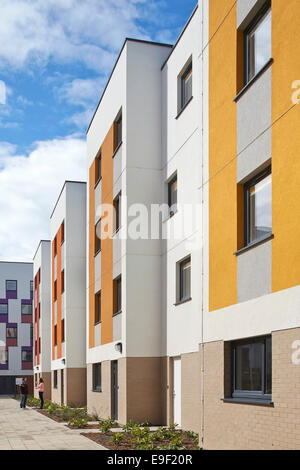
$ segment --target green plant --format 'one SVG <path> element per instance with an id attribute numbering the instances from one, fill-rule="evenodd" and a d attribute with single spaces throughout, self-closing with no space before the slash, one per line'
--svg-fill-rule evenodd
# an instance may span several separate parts
<path id="1" fill-rule="evenodd" d="M 119 445 L 124 438 L 124 434 L 120 432 L 116 432 L 111 439 L 112 441 L 115 445 Z"/>
<path id="2" fill-rule="evenodd" d="M 196 433 L 192 431 L 185 431 L 185 435 L 189 438 L 191 439 L 196 443 L 200 442 L 199 441 L 199 435 Z"/>
<path id="3" fill-rule="evenodd" d="M 74 428 L 84 428 L 88 426 L 88 419 L 83 417 L 79 417 L 77 418 L 73 417 L 69 422 L 68 425 Z"/>
<path id="4" fill-rule="evenodd" d="M 142 427 L 149 427 L 153 424 L 152 423 L 146 420 L 146 421 L 141 423 L 139 426 Z"/>
<path id="5" fill-rule="evenodd" d="M 100 420 L 99 423 L 99 427 L 101 431 L 102 432 L 106 434 L 107 433 L 110 431 L 111 427 L 115 425 L 116 423 L 115 421 L 109 418 L 105 420 Z"/>
<path id="6" fill-rule="evenodd" d="M 135 428 L 139 425 L 138 424 L 131 420 L 129 420 L 128 423 L 123 426 L 123 430 L 127 432 L 131 431 L 131 429 Z"/>

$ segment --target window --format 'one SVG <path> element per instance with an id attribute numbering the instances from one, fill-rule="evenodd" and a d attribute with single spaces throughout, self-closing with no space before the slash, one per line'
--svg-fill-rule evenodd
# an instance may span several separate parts
<path id="1" fill-rule="evenodd" d="M 41 269 L 39 269 L 38 273 L 39 285 L 41 282 Z"/>
<path id="2" fill-rule="evenodd" d="M 17 338 L 17 327 L 7 327 L 6 330 L 6 337 L 9 338 Z"/>
<path id="3" fill-rule="evenodd" d="M 97 364 L 93 364 L 93 391 L 101 392 L 102 391 L 101 382 L 101 363 L 95 363 Z"/>
<path id="4" fill-rule="evenodd" d="M 61 321 L 61 341 L 64 342 L 65 340 L 65 322 L 63 318 Z"/>
<path id="5" fill-rule="evenodd" d="M 57 237 L 55 237 L 54 240 L 54 256 L 58 255 L 57 254 Z"/>
<path id="6" fill-rule="evenodd" d="M 95 229 L 95 255 L 98 254 L 101 249 L 101 220 L 96 224 Z"/>
<path id="7" fill-rule="evenodd" d="M 246 59 L 245 68 L 245 85 L 264 67 L 271 57 L 271 36 L 272 16 L 269 0 L 267 3 L 245 32 L 245 55 Z"/>
<path id="8" fill-rule="evenodd" d="M 120 313 L 122 308 L 122 285 L 121 276 L 114 280 L 114 314 Z"/>
<path id="9" fill-rule="evenodd" d="M 119 195 L 115 198 L 113 202 L 115 215 L 115 232 L 117 232 L 119 230 L 121 221 L 121 193 L 119 193 Z"/>
<path id="10" fill-rule="evenodd" d="M 95 324 L 101 322 L 101 292 L 97 292 L 99 293 L 95 294 L 95 318 L 94 320 Z"/>
<path id="11" fill-rule="evenodd" d="M 39 319 L 41 316 L 41 305 L 39 301 L 39 309 L 38 307 L 39 315 Z"/>
<path id="12" fill-rule="evenodd" d="M 2 314 L 7 315 L 8 313 L 8 304 L 0 304 L 0 314 Z"/>
<path id="13" fill-rule="evenodd" d="M 22 350 L 21 354 L 22 356 L 22 362 L 31 362 L 33 361 L 33 357 L 32 352 L 31 350 Z"/>
<path id="14" fill-rule="evenodd" d="M 58 387 L 57 374 L 57 370 L 54 370 L 53 373 L 53 386 L 56 390 Z"/>
<path id="15" fill-rule="evenodd" d="M 41 339 L 39 336 L 39 354 L 41 354 Z"/>
<path id="16" fill-rule="evenodd" d="M 122 112 L 115 122 L 115 150 L 118 148 L 122 141 Z"/>
<path id="17" fill-rule="evenodd" d="M 61 244 L 63 244 L 65 239 L 65 231 L 64 220 L 61 225 Z"/>
<path id="18" fill-rule="evenodd" d="M 21 314 L 24 315 L 32 315 L 32 304 L 22 304 L 21 307 Z"/>
<path id="19" fill-rule="evenodd" d="M 61 292 L 63 293 L 65 289 L 65 281 L 64 270 L 62 270 L 61 273 Z"/>
<path id="20" fill-rule="evenodd" d="M 54 283 L 54 301 L 58 300 L 57 299 L 57 280 L 55 280 Z"/>
<path id="21" fill-rule="evenodd" d="M 57 343 L 57 325 L 55 325 L 54 328 L 54 344 L 56 347 Z"/>
<path id="22" fill-rule="evenodd" d="M 192 97 L 192 61 L 189 61 L 188 65 L 187 65 L 181 73 L 179 77 L 180 89 L 180 98 L 179 102 L 178 111 L 179 112 L 184 108 L 191 99 Z"/>
<path id="23" fill-rule="evenodd" d="M 0 352 L 0 364 L 4 364 L 8 362 L 8 350 L 6 349 L 2 349 L 1 347 Z"/>
<path id="24" fill-rule="evenodd" d="M 33 292 L 33 281 L 30 281 L 30 292 Z"/>
<path id="25" fill-rule="evenodd" d="M 12 292 L 16 292 L 17 290 L 17 281 L 15 280 L 7 280 L 6 283 L 6 291 Z"/>
<path id="26" fill-rule="evenodd" d="M 272 354 L 271 335 L 265 337 L 253 338 L 232 343 L 232 359 L 233 369 L 232 380 L 233 398 L 248 398 L 265 399 L 270 400 L 272 392 Z"/>
<path id="27" fill-rule="evenodd" d="M 95 173 L 95 184 L 96 184 L 100 181 L 101 177 L 101 162 L 102 164 L 101 157 L 101 150 L 100 153 L 96 158 L 95 166 L 96 164 Z"/>
<path id="28" fill-rule="evenodd" d="M 177 173 L 171 180 L 168 184 L 168 203 L 170 211 L 170 216 L 173 216 L 174 214 L 177 210 Z"/>
<path id="29" fill-rule="evenodd" d="M 179 269 L 180 273 L 179 286 L 179 302 L 183 301 L 188 300 L 191 298 L 191 258 L 189 257 L 184 260 L 184 261 L 180 262 Z"/>
<path id="30" fill-rule="evenodd" d="M 245 185 L 245 246 L 271 235 L 272 231 L 272 180 L 271 169 L 269 168 Z"/>

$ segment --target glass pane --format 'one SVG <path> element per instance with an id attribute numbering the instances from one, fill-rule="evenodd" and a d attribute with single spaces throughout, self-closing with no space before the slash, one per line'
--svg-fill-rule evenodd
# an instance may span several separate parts
<path id="1" fill-rule="evenodd" d="M 0 364 L 5 364 L 8 360 L 8 351 L 4 349 L 0 348 Z"/>
<path id="2" fill-rule="evenodd" d="M 249 57 L 249 67 L 248 80 L 254 77 L 257 72 L 264 66 L 271 57 L 271 29 L 272 21 L 271 10 L 269 10 L 251 32 L 248 37 Z"/>
<path id="3" fill-rule="evenodd" d="M 32 305 L 23 304 L 21 307 L 21 311 L 23 315 L 31 315 L 32 313 Z"/>
<path id="4" fill-rule="evenodd" d="M 266 340 L 266 357 L 265 364 L 266 362 L 265 383 L 265 393 L 271 395 L 272 393 L 272 342 L 271 337 L 267 337 Z"/>
<path id="5" fill-rule="evenodd" d="M 191 292 L 190 286 L 191 282 L 191 261 L 189 260 L 184 262 L 183 262 L 181 266 L 181 300 L 187 299 L 190 298 Z"/>
<path id="6" fill-rule="evenodd" d="M 177 200 L 177 178 L 171 182 L 169 188 L 169 206 L 173 208 L 173 210 L 176 210 Z"/>
<path id="7" fill-rule="evenodd" d="M 235 389 L 243 391 L 262 391 L 263 384 L 262 379 L 263 351 L 264 343 L 253 343 L 249 344 L 237 345 L 235 349 L 235 371 L 236 369 L 235 378 Z"/>
<path id="8" fill-rule="evenodd" d="M 272 176 L 271 174 L 250 188 L 249 193 L 249 201 L 250 221 L 249 219 L 250 226 L 249 241 L 252 242 L 259 239 L 272 232 Z"/>
<path id="9" fill-rule="evenodd" d="M 0 304 L 0 314 L 7 314 L 8 312 L 8 305 L 6 304 Z"/>
<path id="10" fill-rule="evenodd" d="M 7 291 L 16 291 L 17 289 L 17 282 L 15 281 L 7 281 L 6 283 L 6 287 Z"/>
<path id="11" fill-rule="evenodd" d="M 12 328 L 8 327 L 7 330 L 7 338 L 16 338 L 17 336 L 17 330 L 16 328 Z"/>

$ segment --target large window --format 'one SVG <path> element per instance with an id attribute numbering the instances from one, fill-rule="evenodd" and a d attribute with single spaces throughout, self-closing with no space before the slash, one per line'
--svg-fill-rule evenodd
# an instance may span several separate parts
<path id="1" fill-rule="evenodd" d="M 267 336 L 238 341 L 232 343 L 232 357 L 233 369 L 232 380 L 233 398 L 249 398 L 270 400 L 272 392 L 272 355 L 271 336 Z"/>
<path id="2" fill-rule="evenodd" d="M 177 210 L 177 174 L 169 181 L 168 186 L 168 203 L 170 212 L 170 216 L 173 216 L 174 214 Z"/>
<path id="3" fill-rule="evenodd" d="M 272 233 L 272 179 L 271 170 L 270 168 L 260 174 L 245 185 L 245 246 L 271 235 Z"/>
<path id="4" fill-rule="evenodd" d="M 101 384 L 101 363 L 95 363 L 97 364 L 93 364 L 93 391 L 101 392 L 102 389 Z"/>
<path id="5" fill-rule="evenodd" d="M 269 0 L 265 6 L 250 25 L 245 32 L 245 55 L 246 59 L 245 74 L 245 82 L 246 84 L 264 67 L 271 57 L 271 35 L 272 15 Z"/>
<path id="6" fill-rule="evenodd" d="M 122 308 L 122 283 L 121 276 L 120 276 L 116 279 L 115 279 L 113 284 L 114 290 L 114 314 L 120 313 Z"/>
<path id="7" fill-rule="evenodd" d="M 181 77 L 181 108 L 183 108 L 189 101 L 192 97 L 192 62 L 190 62 L 186 69 Z"/>
<path id="8" fill-rule="evenodd" d="M 22 356 L 22 362 L 32 362 L 33 360 L 32 350 L 22 350 L 21 354 Z"/>
<path id="9" fill-rule="evenodd" d="M 179 294 L 178 298 L 179 302 L 182 302 L 190 299 L 191 297 L 191 258 L 189 257 L 179 263 Z"/>
<path id="10" fill-rule="evenodd" d="M 17 290 L 17 281 L 15 280 L 7 280 L 6 283 L 6 291 L 12 292 L 16 292 Z"/>
<path id="11" fill-rule="evenodd" d="M 95 316 L 94 323 L 96 324 L 100 322 L 101 322 L 101 292 L 99 292 L 95 294 Z"/>

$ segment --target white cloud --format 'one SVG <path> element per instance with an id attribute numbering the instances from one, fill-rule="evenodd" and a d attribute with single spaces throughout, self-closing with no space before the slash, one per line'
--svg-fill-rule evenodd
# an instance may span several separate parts
<path id="1" fill-rule="evenodd" d="M 65 138 L 34 143 L 33 150 L 27 155 L 18 154 L 16 146 L 6 142 L 0 143 L 0 217 L 1 221 L 0 230 L 0 260 L 31 261 L 40 239 L 48 239 L 50 235 L 50 216 L 65 180 L 86 180 L 85 141 L 75 136 L 70 136 Z"/>
<path id="2" fill-rule="evenodd" d="M 1 0 L 0 58 L 0 67 L 7 66 L 15 68 L 21 68 L 33 64 L 46 65 L 50 59 L 58 63 L 64 63 L 80 62 L 93 69 L 105 74 L 111 69 L 116 52 L 127 35 L 143 38 L 148 38 L 142 28 L 136 24 L 141 14 L 140 5 L 144 16 L 146 6 L 149 5 L 149 11 L 153 12 L 150 7 L 160 2 L 137 0 L 69 0 Z"/>

